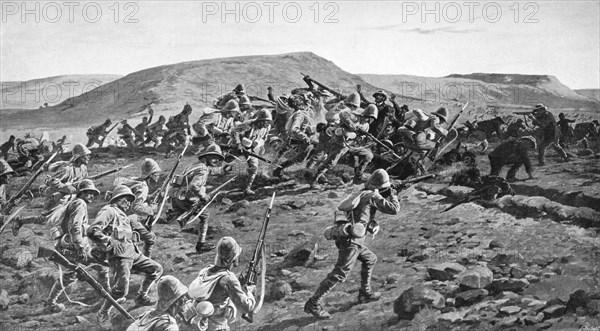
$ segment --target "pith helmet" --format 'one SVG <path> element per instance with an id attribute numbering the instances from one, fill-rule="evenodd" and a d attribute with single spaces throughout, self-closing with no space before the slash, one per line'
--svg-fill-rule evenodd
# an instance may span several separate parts
<path id="1" fill-rule="evenodd" d="M 348 105 L 352 105 L 358 108 L 359 106 L 360 108 L 360 96 L 358 92 L 354 92 L 348 96 L 344 101 L 345 104 Z"/>
<path id="2" fill-rule="evenodd" d="M 161 169 L 156 161 L 150 158 L 145 158 L 141 166 L 141 177 L 144 178 L 148 177 L 154 173 L 162 171 L 161 170 Z"/>
<path id="3" fill-rule="evenodd" d="M 183 113 L 188 115 L 192 113 L 192 107 L 188 104 L 186 104 L 183 109 Z"/>
<path id="4" fill-rule="evenodd" d="M 103 123 L 106 125 L 111 125 L 112 123 L 111 119 L 105 119 L 107 120 Z"/>
<path id="5" fill-rule="evenodd" d="M 159 311 L 166 311 L 171 305 L 188 292 L 188 287 L 183 284 L 183 283 L 173 276 L 167 275 L 160 278 L 157 283 L 157 288 L 158 300 L 156 308 Z"/>
<path id="6" fill-rule="evenodd" d="M 14 173 L 14 171 L 5 159 L 0 159 L 0 176 L 12 173 Z"/>
<path id="7" fill-rule="evenodd" d="M 443 107 L 441 107 L 434 112 L 431 114 L 438 116 L 442 122 L 447 122 L 448 114 L 449 116 L 447 109 Z"/>
<path id="8" fill-rule="evenodd" d="M 163 122 L 162 123 L 166 122 L 166 119 L 164 115 L 160 115 L 159 118 L 159 122 Z"/>
<path id="9" fill-rule="evenodd" d="M 113 195 L 110 201 L 110 203 L 112 203 L 117 200 L 117 199 L 122 197 L 126 197 L 132 201 L 135 199 L 135 195 L 132 192 L 130 188 L 124 185 L 118 185 L 113 191 Z"/>
<path id="10" fill-rule="evenodd" d="M 228 267 L 240 256 L 242 249 L 232 237 L 222 237 L 217 244 L 217 253 L 215 257 L 215 265 L 222 267 Z"/>
<path id="11" fill-rule="evenodd" d="M 534 150 L 537 149 L 537 145 L 535 137 L 531 136 L 524 136 L 519 139 L 522 140 L 529 141 L 532 145 Z"/>
<path id="12" fill-rule="evenodd" d="M 72 156 L 71 160 L 72 162 L 86 155 L 90 155 L 92 153 L 91 152 L 85 145 L 81 144 L 77 144 L 73 147 L 72 152 Z"/>
<path id="13" fill-rule="evenodd" d="M 536 112 L 543 111 L 547 110 L 547 107 L 542 104 L 536 104 L 534 107 L 533 112 Z"/>
<path id="14" fill-rule="evenodd" d="M 369 104 L 360 115 L 366 117 L 370 117 L 374 119 L 377 119 L 378 115 L 378 108 L 373 104 Z"/>
<path id="15" fill-rule="evenodd" d="M 238 102 L 234 100 L 229 100 L 225 105 L 221 111 L 222 112 L 234 112 L 241 113 L 241 111 L 239 107 Z"/>
<path id="16" fill-rule="evenodd" d="M 77 193 L 81 193 L 86 191 L 90 191 L 94 193 L 95 195 L 99 195 L 100 194 L 99 190 L 97 190 L 92 180 L 87 179 L 83 179 L 77 186 Z"/>
<path id="17" fill-rule="evenodd" d="M 276 98 L 276 112 L 279 114 L 285 114 L 292 111 L 288 104 L 287 98 L 281 96 Z"/>
<path id="18" fill-rule="evenodd" d="M 380 96 L 384 97 L 384 100 L 387 100 L 388 98 L 387 94 L 383 91 L 380 90 L 380 91 L 375 92 L 373 95 L 373 97 L 375 97 L 379 95 Z"/>
<path id="19" fill-rule="evenodd" d="M 249 97 L 245 95 L 243 95 L 242 97 L 241 95 L 239 102 L 239 106 L 247 106 L 251 107 L 252 105 L 251 101 Z"/>
<path id="20" fill-rule="evenodd" d="M 267 109 L 263 108 L 257 112 L 255 116 L 254 121 L 272 121 L 273 119 L 271 112 Z"/>
<path id="21" fill-rule="evenodd" d="M 245 89 L 243 84 L 239 84 L 232 90 L 237 93 L 241 93 L 245 92 Z"/>
<path id="22" fill-rule="evenodd" d="M 387 188 L 391 185 L 388 173 L 383 169 L 377 169 L 377 170 L 373 172 L 373 173 L 365 185 L 365 188 L 374 189 L 380 189 Z"/>
<path id="23" fill-rule="evenodd" d="M 216 156 L 220 158 L 222 161 L 224 158 L 221 149 L 218 145 L 214 144 L 212 144 L 208 146 L 198 155 L 198 159 L 200 159 L 207 156 Z"/>

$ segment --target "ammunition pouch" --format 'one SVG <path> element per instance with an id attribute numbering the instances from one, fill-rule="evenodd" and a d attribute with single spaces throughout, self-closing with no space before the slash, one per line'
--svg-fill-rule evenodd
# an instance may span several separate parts
<path id="1" fill-rule="evenodd" d="M 346 222 L 338 222 L 336 225 L 330 226 L 325 229 L 324 233 L 324 237 L 328 240 L 332 240 L 354 238 L 361 238 L 365 236 L 367 231 L 365 225 L 361 223 L 357 223 L 353 224 Z"/>

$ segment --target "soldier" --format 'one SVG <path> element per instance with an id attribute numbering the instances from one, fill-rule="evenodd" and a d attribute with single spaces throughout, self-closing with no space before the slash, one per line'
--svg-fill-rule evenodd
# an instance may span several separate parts
<path id="1" fill-rule="evenodd" d="M 277 177 L 281 177 L 284 169 L 302 161 L 305 160 L 316 142 L 313 137 L 314 133 L 316 133 L 315 125 L 311 117 L 307 111 L 308 106 L 301 97 L 291 96 L 293 97 L 288 98 L 288 105 L 293 111 L 285 126 L 288 139 L 287 146 L 298 146 L 297 150 L 294 155 L 284 162 L 273 172 L 273 176 Z"/>
<path id="2" fill-rule="evenodd" d="M 145 158 L 141 166 L 141 176 L 136 178 L 119 178 L 114 182 L 115 187 L 122 185 L 127 186 L 135 196 L 135 200 L 131 203 L 131 211 L 140 218 L 144 219 L 155 214 L 158 208 L 156 204 L 148 204 L 150 188 L 153 188 L 153 192 L 158 186 L 158 182 L 160 177 L 161 169 L 156 161 L 149 158 Z M 145 244 L 143 253 L 145 256 L 150 257 L 152 247 Z"/>
<path id="3" fill-rule="evenodd" d="M 405 120 L 406 113 L 409 112 L 409 107 L 405 104 L 404 103 L 401 107 L 396 101 L 396 95 L 392 93 L 390 97 L 390 101 L 391 101 L 394 108 L 394 121 L 391 123 L 393 128 L 396 130 L 404 124 Z"/>
<path id="4" fill-rule="evenodd" d="M 378 110 L 378 114 L 377 118 L 371 124 L 369 128 L 369 133 L 376 137 L 381 136 L 386 129 L 387 126 L 393 122 L 394 118 L 394 109 L 389 105 L 386 102 L 388 98 L 387 94 L 381 90 L 374 93 L 373 96 L 376 99 L 374 104 Z M 366 107 L 370 104 L 373 104 L 364 97 L 361 92 L 361 86 L 357 85 L 357 90 L 360 94 L 362 103 L 361 106 Z"/>
<path id="5" fill-rule="evenodd" d="M 515 138 L 519 138 L 522 133 L 527 130 L 527 128 L 523 120 L 523 119 L 518 118 L 516 121 L 509 124 L 506 130 L 506 135 L 509 139 L 511 137 Z"/>
<path id="6" fill-rule="evenodd" d="M 239 103 L 241 97 L 246 95 L 244 85 L 242 84 L 238 84 L 233 90 L 233 91 L 218 97 L 213 103 L 213 106 L 218 109 L 220 109 L 224 107 L 228 101 L 233 100 Z"/>
<path id="7" fill-rule="evenodd" d="M 91 180 L 82 180 L 77 187 L 77 196 L 67 206 L 60 224 L 56 227 L 52 231 L 55 242 L 55 249 L 70 260 L 85 265 L 90 265 L 100 273 L 100 282 L 108 291 L 109 287 L 108 269 L 99 264 L 104 261 L 98 261 L 93 257 L 91 245 L 86 235 L 86 231 L 89 225 L 88 210 L 88 205 L 92 202 L 93 198 L 100 193 L 95 187 Z M 59 297 L 70 284 L 74 283 L 77 279 L 77 272 L 66 268 L 60 275 L 61 279 L 55 281 L 50 291 L 49 296 L 45 303 L 45 312 L 55 313 L 65 310 L 64 304 L 57 303 Z"/>
<path id="8" fill-rule="evenodd" d="M 16 139 L 14 135 L 9 136 L 9 140 L 0 146 L 0 152 L 1 152 L 4 159 L 4 160 L 8 160 L 9 153 L 12 149 L 13 154 L 15 151 L 15 139 Z"/>
<path id="9" fill-rule="evenodd" d="M 72 157 L 70 161 L 61 161 L 53 163 L 49 167 L 50 176 L 45 181 L 45 190 L 46 200 L 43 212 L 40 217 L 23 219 L 18 217 L 13 220 L 12 229 L 14 236 L 18 235 L 20 228 L 25 224 L 44 224 L 57 208 L 65 205 L 75 198 L 77 184 L 88 177 L 87 165 L 90 160 L 91 151 L 82 144 L 76 144 L 72 150 Z"/>
<path id="10" fill-rule="evenodd" d="M 8 186 L 10 176 L 14 173 L 13 169 L 10 166 L 4 159 L 0 159 L 0 209 L 3 209 L 7 201 L 7 184 Z M 0 214 L 0 228 L 4 224 L 6 215 Z"/>
<path id="11" fill-rule="evenodd" d="M 265 142 L 268 134 L 271 128 L 272 118 L 271 112 L 267 109 L 261 109 L 252 120 L 241 124 L 232 129 L 233 142 L 241 148 L 247 149 L 254 153 L 259 155 L 265 153 Z M 258 158 L 246 155 L 246 159 L 248 167 L 247 173 L 248 177 L 244 191 L 244 194 L 249 195 L 254 195 L 255 193 L 251 188 L 258 172 Z"/>
<path id="12" fill-rule="evenodd" d="M 268 91 L 267 96 L 269 101 L 275 102 L 275 98 L 273 93 L 273 89 L 270 85 L 268 88 L 267 86 L 267 93 Z"/>
<path id="13" fill-rule="evenodd" d="M 349 196 L 341 203 L 338 209 L 346 213 L 346 219 L 335 223 L 336 225 L 328 228 L 325 233 L 327 238 L 334 239 L 338 252 L 338 259 L 334 268 L 320 284 L 314 294 L 306 303 L 304 307 L 305 312 L 314 316 L 319 319 L 327 319 L 331 317 L 329 313 L 322 308 L 320 304 L 323 297 L 339 283 L 345 281 L 357 260 L 362 263 L 361 274 L 361 286 L 358 297 L 359 303 L 376 301 L 380 299 L 381 293 L 373 291 L 371 287 L 371 277 L 377 257 L 365 244 L 367 232 L 375 235 L 379 230 L 379 226 L 375 218 L 376 211 L 392 215 L 398 214 L 400 207 L 396 192 L 392 187 L 386 170 L 378 169 L 372 175 L 366 183 L 364 189 L 359 192 Z"/>
<path id="14" fill-rule="evenodd" d="M 167 219 L 171 221 L 190 209 L 198 202 L 207 203 L 210 198 L 206 192 L 206 186 L 209 174 L 219 172 L 224 157 L 219 146 L 212 144 L 203 150 L 198 157 L 199 163 L 190 165 L 185 169 L 180 177 L 182 183 L 181 187 L 171 201 L 172 209 L 167 212 Z M 198 253 L 206 252 L 215 249 L 214 245 L 206 242 L 206 238 L 208 227 L 207 221 L 210 214 L 206 211 L 199 216 L 198 233 L 198 241 L 195 248 Z M 179 221 L 182 228 L 187 224 L 188 220 L 184 219 Z"/>
<path id="15" fill-rule="evenodd" d="M 176 319 L 179 313 L 183 311 L 183 307 L 187 299 L 188 287 L 179 281 L 176 277 L 167 275 L 160 278 L 157 282 L 157 287 L 158 301 L 155 309 L 146 312 L 136 319 L 136 321 L 127 328 L 127 331 L 180 331 Z"/>
<path id="16" fill-rule="evenodd" d="M 330 141 L 330 147 L 327 159 L 317 169 L 311 183 L 311 187 L 317 188 L 319 178 L 336 165 L 342 156 L 349 152 L 354 155 L 354 183 L 358 184 L 364 181 L 363 175 L 366 168 L 373 158 L 373 154 L 371 150 L 365 146 L 367 139 L 362 136 L 361 132 L 368 132 L 370 124 L 377 118 L 377 109 L 374 105 L 370 105 L 362 111 L 358 111 L 359 103 L 359 98 L 358 93 L 354 92 L 343 102 L 347 108 L 339 113 L 340 123 L 338 128 L 334 130 L 335 134 Z"/>
<path id="17" fill-rule="evenodd" d="M 66 135 L 62 135 L 64 136 L 60 139 L 55 142 L 57 143 L 54 143 L 54 151 L 58 152 L 60 154 L 65 153 L 66 151 L 67 144 L 66 139 L 67 141 L 67 137 Z"/>
<path id="18" fill-rule="evenodd" d="M 564 163 L 569 161 L 568 156 L 559 144 L 560 138 L 561 136 L 554 115 L 546 109 L 548 108 L 541 104 L 537 104 L 534 108 L 533 113 L 528 116 L 533 116 L 532 124 L 540 127 L 541 131 L 541 137 L 538 146 L 538 155 L 539 165 L 541 166 L 545 165 L 545 157 L 546 149 L 551 145 L 562 158 Z"/>
<path id="19" fill-rule="evenodd" d="M 229 330 L 228 321 L 235 319 L 236 309 L 240 309 L 244 313 L 252 312 L 257 302 L 253 295 L 254 286 L 250 286 L 242 287 L 237 276 L 231 271 L 232 267 L 237 266 L 242 249 L 232 237 L 222 237 L 217 244 L 217 252 L 214 265 L 210 265 L 199 272 L 199 276 L 190 284 L 188 293 L 191 298 L 197 301 L 207 301 L 211 303 L 214 308 L 214 313 L 201 323 L 209 330 Z"/>
<path id="20" fill-rule="evenodd" d="M 532 165 L 527 152 L 531 149 L 535 150 L 537 146 L 535 138 L 531 136 L 525 136 L 518 139 L 511 139 L 500 144 L 490 153 L 488 157 L 490 161 L 491 170 L 490 175 L 499 176 L 501 169 L 506 165 L 512 165 L 507 174 L 506 178 L 509 182 L 516 181 L 516 175 L 520 167 L 524 164 L 526 172 L 529 176 L 529 179 L 534 179 Z"/>
<path id="21" fill-rule="evenodd" d="M 185 144 L 187 140 L 187 136 L 190 135 L 191 137 L 191 131 L 189 123 L 189 116 L 192 112 L 192 107 L 188 104 L 186 104 L 183 109 L 182 112 L 170 118 L 166 124 L 168 131 L 163 142 L 167 147 L 167 153 L 165 157 L 168 158 L 171 154 L 173 150 L 176 146 Z"/>
<path id="22" fill-rule="evenodd" d="M 163 137 L 167 131 L 165 128 L 166 119 L 163 115 L 159 115 L 159 120 L 155 123 L 149 125 L 146 131 L 147 133 L 147 137 L 145 143 L 153 142 L 155 148 L 159 146 L 160 140 L 158 139 Z"/>
<path id="23" fill-rule="evenodd" d="M 247 95 L 244 95 L 240 97 L 239 104 L 239 108 L 241 112 L 241 114 L 235 118 L 237 121 L 241 122 L 245 122 L 253 118 L 255 114 L 255 112 L 252 103 L 250 99 Z"/>
<path id="24" fill-rule="evenodd" d="M 573 123 L 576 121 L 574 120 L 568 119 L 566 118 L 564 113 L 560 113 L 559 116 L 559 120 L 557 123 L 560 129 L 561 134 L 561 138 L 560 143 L 561 147 L 565 148 L 569 142 L 570 144 L 573 140 L 573 129 L 570 125 L 569 123 Z"/>
<path id="25" fill-rule="evenodd" d="M 155 239 L 155 235 L 149 231 L 136 219 L 128 217 L 126 213 L 130 208 L 135 196 L 127 186 L 117 186 L 113 192 L 113 196 L 107 205 L 101 209 L 88 230 L 88 236 L 106 252 L 110 269 L 115 283 L 111 290 L 111 296 L 117 300 L 123 301 L 128 293 L 131 271 L 134 270 L 146 274 L 134 303 L 141 306 L 146 306 L 155 304 L 148 295 L 149 288 L 162 274 L 163 268 L 159 263 L 143 255 L 139 250 L 134 241 L 134 237 L 138 236 L 148 246 L 153 246 Z M 105 299 L 97 314 L 98 321 L 102 323 L 107 322 L 112 305 Z"/>
<path id="26" fill-rule="evenodd" d="M 85 147 L 92 147 L 95 143 L 100 144 L 108 134 L 109 127 L 111 126 L 112 122 L 109 118 L 103 124 L 91 127 L 87 130 L 86 134 L 88 138 L 88 142 Z"/>
<path id="27" fill-rule="evenodd" d="M 398 133 L 402 135 L 405 141 L 413 142 L 419 150 L 430 150 L 434 148 L 436 144 L 434 140 L 436 134 L 445 137 L 449 132 L 440 125 L 447 122 L 448 112 L 443 106 L 431 114 L 427 114 L 418 108 L 412 112 L 415 116 L 415 120 L 410 120 L 405 123 L 405 128 L 399 128 Z"/>
<path id="28" fill-rule="evenodd" d="M 197 122 L 192 126 L 196 132 L 196 136 L 194 137 L 194 141 L 200 142 L 202 146 L 207 147 L 212 144 L 216 143 L 220 144 L 222 143 L 226 144 L 228 139 L 229 134 L 232 128 L 235 124 L 235 118 L 239 116 L 241 113 L 238 103 L 234 100 L 229 100 L 222 109 L 218 111 L 208 112 L 201 116 Z"/>
<path id="29" fill-rule="evenodd" d="M 129 150 L 135 155 L 136 149 L 136 145 L 135 141 L 136 137 L 140 135 L 140 133 L 130 125 L 128 123 L 126 119 L 121 122 L 122 126 L 119 130 L 118 128 L 117 134 L 119 134 L 121 139 L 126 143 Z"/>

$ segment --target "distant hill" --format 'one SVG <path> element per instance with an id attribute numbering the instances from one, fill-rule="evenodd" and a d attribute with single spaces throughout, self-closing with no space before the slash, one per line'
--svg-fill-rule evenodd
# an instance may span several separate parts
<path id="1" fill-rule="evenodd" d="M 492 116 L 507 116 L 513 111 L 521 111 L 529 109 L 537 103 L 542 103 L 549 107 L 552 112 L 564 112 L 580 121 L 600 118 L 600 102 L 591 99 L 577 93 L 559 81 L 556 77 L 543 75 L 492 74 L 475 73 L 467 75 L 451 75 L 444 77 L 425 77 L 405 75 L 387 75 L 359 74 L 365 81 L 388 90 L 397 91 L 403 95 L 421 99 L 426 103 L 435 103 L 442 105 L 458 101 L 470 101 L 469 110 L 461 120 L 488 118 Z"/>
<path id="2" fill-rule="evenodd" d="M 44 103 L 48 103 L 49 106 L 55 105 L 67 99 L 67 98 L 76 96 L 122 77 L 121 75 L 89 74 L 91 75 L 70 75 L 58 76 L 36 79 L 25 81 L 14 81 L 0 82 L 0 90 L 2 97 L 0 100 L 0 110 L 38 109 L 40 106 L 44 107 Z"/>
<path id="3" fill-rule="evenodd" d="M 367 93 L 372 93 L 378 89 L 357 76 L 344 71 L 331 62 L 310 52 L 301 52 L 279 55 L 249 56 L 213 59 L 181 63 L 156 67 L 132 73 L 79 96 L 70 98 L 55 106 L 43 110 L 43 116 L 38 112 L 8 114 L 2 118 L 13 125 L 19 125 L 53 127 L 67 123 L 83 125 L 92 124 L 110 117 L 114 119 L 127 118 L 143 109 L 147 103 L 154 102 L 157 114 L 172 114 L 181 110 L 187 101 L 195 110 L 211 105 L 216 97 L 233 89 L 237 83 L 244 83 L 248 94 L 266 98 L 266 88 L 271 85 L 277 95 L 289 94 L 292 89 L 306 86 L 300 73 L 308 74 L 315 79 L 345 93 L 355 90 L 356 84 L 361 84 Z"/>
<path id="4" fill-rule="evenodd" d="M 579 89 L 574 91 L 580 95 L 593 99 L 597 101 L 600 101 L 600 89 Z"/>

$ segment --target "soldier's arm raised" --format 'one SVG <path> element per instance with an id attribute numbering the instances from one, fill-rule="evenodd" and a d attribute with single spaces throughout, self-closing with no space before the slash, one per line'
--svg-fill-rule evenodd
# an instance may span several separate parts
<path id="1" fill-rule="evenodd" d="M 378 193 L 373 194 L 372 201 L 378 211 L 386 214 L 395 215 L 400 211 L 400 206 L 398 198 L 396 192 L 391 188 L 389 189 L 393 191 L 391 191 L 389 197 L 385 198 L 380 194 Z"/>
<path id="2" fill-rule="evenodd" d="M 237 277 L 230 275 L 224 277 L 223 281 L 225 282 L 225 288 L 230 298 L 238 309 L 242 310 L 246 313 L 251 312 L 254 308 L 256 304 L 256 300 L 251 292 L 246 293 L 243 289 Z"/>

